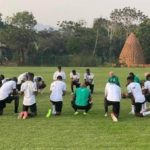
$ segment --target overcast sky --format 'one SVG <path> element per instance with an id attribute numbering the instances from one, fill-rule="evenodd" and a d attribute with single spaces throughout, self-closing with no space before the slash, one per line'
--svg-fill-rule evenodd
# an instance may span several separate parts
<path id="1" fill-rule="evenodd" d="M 39 24 L 40 23 L 56 27 L 57 21 L 68 20 L 76 21 L 80 20 L 84 20 L 86 21 L 88 26 L 92 26 L 92 25 L 94 18 L 102 17 L 106 18 L 110 18 L 109 17 L 110 12 L 116 8 L 122 8 L 128 6 L 132 8 L 136 7 L 136 9 L 140 10 L 150 17 L 150 0 L 0 0 L 0 13 L 2 13 L 4 18 L 7 16 L 11 16 L 15 13 L 21 11 L 27 11 L 32 12 Z"/>

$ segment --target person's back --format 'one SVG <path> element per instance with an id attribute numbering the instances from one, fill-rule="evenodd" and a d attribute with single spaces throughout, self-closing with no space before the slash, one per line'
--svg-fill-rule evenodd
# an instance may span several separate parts
<path id="1" fill-rule="evenodd" d="M 107 96 L 107 100 L 112 101 L 120 101 L 121 97 L 121 88 L 117 85 L 114 83 L 107 83 L 105 89 L 105 96 Z"/>
<path id="2" fill-rule="evenodd" d="M 0 100 L 4 99 L 14 90 L 12 89 L 16 89 L 16 82 L 12 80 L 10 81 L 9 81 L 2 85 L 2 87 L 0 89 Z"/>
<path id="3" fill-rule="evenodd" d="M 79 87 L 81 88 L 77 88 L 75 92 L 76 99 L 75 100 L 75 104 L 79 106 L 84 106 L 88 105 L 88 103 L 90 95 L 90 90 L 88 88 L 84 87 Z"/>
<path id="4" fill-rule="evenodd" d="M 144 96 L 142 92 L 142 90 L 140 84 L 136 82 L 131 82 L 127 87 L 128 93 L 132 93 L 133 96 L 135 100 L 135 102 L 144 102 L 145 100 Z"/>
<path id="5" fill-rule="evenodd" d="M 59 80 L 54 81 L 51 85 L 50 90 L 51 92 L 52 90 L 51 96 L 50 94 L 50 99 L 56 101 L 62 101 L 63 91 L 67 90 L 66 89 L 66 86 L 64 82 Z"/>
<path id="6" fill-rule="evenodd" d="M 21 89 L 21 91 L 24 92 L 24 99 L 23 104 L 26 105 L 31 105 L 35 103 L 35 96 L 34 92 L 38 91 L 37 90 L 36 84 L 32 81 L 26 81 L 22 84 Z"/>

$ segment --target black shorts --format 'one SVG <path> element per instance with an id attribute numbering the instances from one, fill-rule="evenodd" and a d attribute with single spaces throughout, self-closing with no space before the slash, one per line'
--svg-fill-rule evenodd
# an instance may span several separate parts
<path id="1" fill-rule="evenodd" d="M 61 113 L 62 109 L 63 103 L 62 101 L 58 101 L 58 102 L 51 101 L 52 104 L 56 106 L 55 107 L 56 112 Z"/>
<path id="2" fill-rule="evenodd" d="M 6 103 L 11 103 L 12 101 L 13 99 L 14 101 L 14 96 L 13 95 L 9 95 L 8 97 L 3 100 L 0 100 L 0 110 L 2 110 L 6 107 Z"/>
<path id="3" fill-rule="evenodd" d="M 149 102 L 150 102 L 150 94 L 146 94 L 145 97 L 146 101 Z"/>
<path id="4" fill-rule="evenodd" d="M 142 108 L 142 104 L 145 104 L 143 103 L 135 103 L 135 114 L 139 114 L 140 113 Z"/>
<path id="5" fill-rule="evenodd" d="M 34 104 L 27 106 L 28 105 L 23 105 L 23 111 L 27 111 L 27 113 L 29 108 L 31 109 L 29 110 L 33 113 L 36 113 L 37 111 L 37 107 L 35 102 Z"/>

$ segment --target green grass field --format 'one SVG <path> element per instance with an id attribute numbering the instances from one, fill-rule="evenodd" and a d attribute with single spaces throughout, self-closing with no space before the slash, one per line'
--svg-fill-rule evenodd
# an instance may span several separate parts
<path id="1" fill-rule="evenodd" d="M 49 102 L 49 86 L 52 80 L 53 72 L 57 69 L 54 67 L 0 67 L 0 73 L 8 77 L 16 76 L 24 72 L 28 71 L 32 72 L 36 75 L 42 75 L 45 79 L 47 86 L 43 94 L 39 94 L 37 97 L 38 114 L 39 115 L 35 118 L 24 120 L 18 120 L 16 115 L 13 112 L 13 103 L 7 105 L 6 109 L 4 109 L 4 115 L 0 117 L 0 150 L 58 150 L 98 150 L 105 149 L 103 150 L 111 149 L 118 150 L 122 149 L 129 150 L 133 149 L 134 150 L 138 149 L 149 150 L 150 148 L 150 144 L 149 140 L 150 136 L 150 117 L 141 118 L 137 118 L 129 114 L 131 102 L 127 99 L 123 99 L 121 102 L 121 111 L 119 121 L 118 123 L 113 123 L 110 117 L 104 117 L 103 101 L 105 84 L 107 80 L 109 70 L 112 70 L 119 76 L 122 88 L 122 91 L 126 91 L 125 85 L 126 83 L 126 78 L 129 72 L 131 71 L 138 75 L 141 79 L 144 78 L 144 72 L 150 71 L 150 68 L 91 68 L 91 70 L 95 75 L 95 92 L 93 95 L 94 103 L 93 107 L 86 117 L 81 113 L 77 116 L 73 116 L 73 110 L 70 104 L 71 97 L 69 74 L 72 69 L 76 69 L 81 75 L 81 81 L 83 81 L 83 74 L 86 68 L 72 68 L 68 67 L 63 69 L 67 75 L 67 93 L 64 99 L 64 104 L 62 116 L 58 117 L 51 116 L 48 120 L 45 116 L 50 105 Z M 22 106 L 22 97 L 20 97 L 20 105 L 19 109 L 21 112 Z M 108 109 L 111 111 L 111 108 Z"/>

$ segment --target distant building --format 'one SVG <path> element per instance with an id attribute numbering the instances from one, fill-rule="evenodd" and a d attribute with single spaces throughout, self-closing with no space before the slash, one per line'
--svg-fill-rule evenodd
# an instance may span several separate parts
<path id="1" fill-rule="evenodd" d="M 132 66 L 141 64 L 145 64 L 144 53 L 140 44 L 134 33 L 131 33 L 128 37 L 126 41 L 119 57 L 119 63 L 122 65 Z"/>

